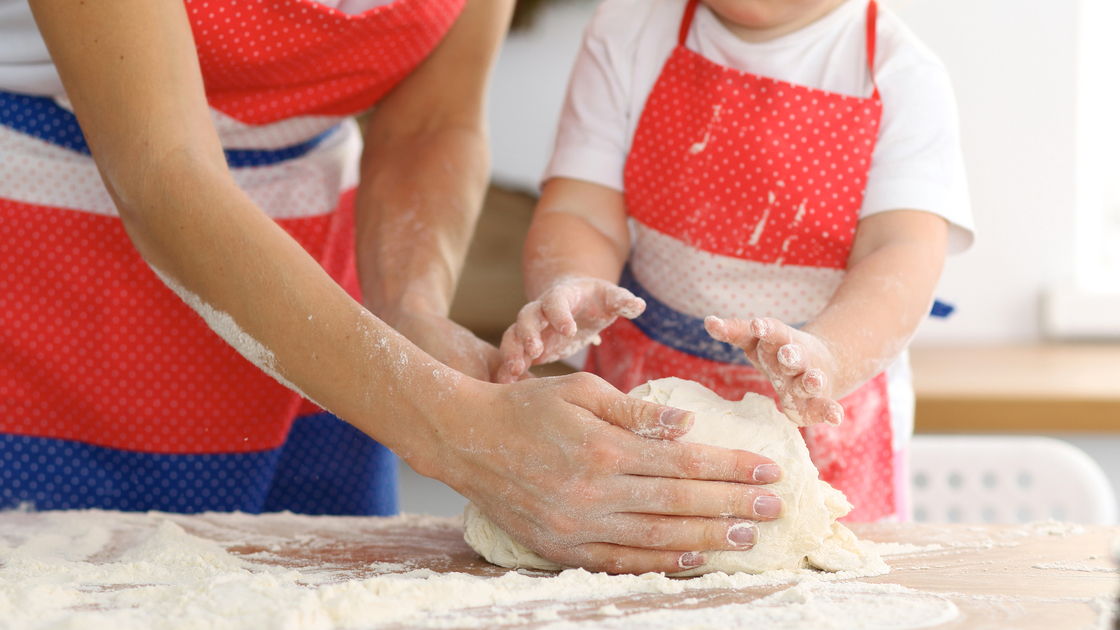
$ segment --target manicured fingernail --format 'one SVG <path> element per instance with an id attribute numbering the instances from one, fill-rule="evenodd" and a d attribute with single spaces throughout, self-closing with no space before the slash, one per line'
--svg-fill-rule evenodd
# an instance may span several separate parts
<path id="1" fill-rule="evenodd" d="M 669 407 L 662 411 L 659 417 L 659 421 L 664 427 L 675 429 L 688 427 L 692 422 L 692 413 L 684 410 Z"/>
<path id="2" fill-rule="evenodd" d="M 688 552 L 681 555 L 678 560 L 678 565 L 683 569 L 695 568 L 703 565 L 705 560 L 703 554 L 696 552 Z"/>
<path id="3" fill-rule="evenodd" d="M 753 546 L 757 540 L 758 536 L 757 528 L 754 523 L 746 522 L 735 524 L 728 529 L 727 536 L 728 541 L 735 545 L 744 546 Z"/>
<path id="4" fill-rule="evenodd" d="M 756 514 L 760 516 L 776 518 L 781 516 L 783 509 L 783 502 L 779 497 L 770 495 L 762 495 L 755 498 L 752 506 Z"/>
<path id="5" fill-rule="evenodd" d="M 826 422 L 833 426 L 839 426 L 843 419 L 843 412 L 842 408 L 832 407 L 826 412 Z"/>
<path id="6" fill-rule="evenodd" d="M 754 481 L 764 484 L 776 482 L 781 479 L 782 473 L 780 466 L 776 464 L 764 464 L 754 467 L 753 476 Z"/>

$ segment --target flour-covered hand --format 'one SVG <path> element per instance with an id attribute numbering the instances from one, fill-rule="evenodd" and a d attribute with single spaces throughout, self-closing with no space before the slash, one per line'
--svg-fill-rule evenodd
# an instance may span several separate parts
<path id="1" fill-rule="evenodd" d="M 597 339 L 598 334 L 620 316 L 632 319 L 644 312 L 645 302 L 627 290 L 601 279 L 581 277 L 563 279 L 552 286 L 539 297 L 522 308 L 515 323 L 504 333 L 501 345 L 502 364 L 498 377 L 498 382 L 508 383 L 516 381 L 533 365 L 548 363 L 570 356 Z"/>
<path id="2" fill-rule="evenodd" d="M 770 459 L 747 451 L 678 441 L 694 424 L 695 414 L 629 397 L 596 376 L 580 373 L 561 377 L 530 379 L 502 387 L 463 379 L 435 404 L 447 406 L 437 431 L 420 426 L 416 435 L 431 437 L 427 444 L 408 453 L 408 460 L 419 472 L 442 480 L 468 499 L 510 536 L 558 565 L 615 573 L 676 572 L 703 564 L 710 550 L 749 550 L 759 538 L 755 522 L 777 518 L 782 513 L 783 501 L 765 486 L 780 479 L 783 471 Z"/>
<path id="3" fill-rule="evenodd" d="M 750 362 L 768 377 L 777 394 L 781 408 L 788 418 L 800 427 L 825 422 L 832 425 L 839 425 L 844 417 L 843 407 L 833 398 L 837 362 L 832 352 L 822 340 L 811 334 L 793 328 L 776 319 L 762 318 L 747 320 L 709 316 L 705 321 L 705 328 L 713 338 L 740 347 Z"/>

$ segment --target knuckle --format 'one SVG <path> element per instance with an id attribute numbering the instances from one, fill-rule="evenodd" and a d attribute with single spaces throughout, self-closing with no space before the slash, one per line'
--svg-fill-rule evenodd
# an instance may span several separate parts
<path id="1" fill-rule="evenodd" d="M 646 524 L 643 538 L 651 548 L 662 549 L 670 547 L 675 539 L 675 530 L 671 523 L 666 519 L 651 519 Z"/>
<path id="2" fill-rule="evenodd" d="M 547 528 L 551 533 L 551 538 L 561 547 L 576 544 L 576 537 L 582 530 L 581 524 L 578 520 L 558 511 L 552 513 L 548 518 L 545 524 Z"/>
<path id="3" fill-rule="evenodd" d="M 585 453 L 588 460 L 588 466 L 590 470 L 598 472 L 616 470 L 625 453 L 623 449 L 615 441 L 599 437 L 588 440 Z"/>
<path id="4" fill-rule="evenodd" d="M 708 471 L 710 467 L 706 459 L 702 453 L 695 450 L 696 449 L 681 449 L 677 457 L 677 466 L 680 473 L 687 478 L 700 478 Z"/>

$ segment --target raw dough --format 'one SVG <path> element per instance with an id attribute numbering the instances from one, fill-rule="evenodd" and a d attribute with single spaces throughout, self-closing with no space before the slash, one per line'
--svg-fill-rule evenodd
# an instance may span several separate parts
<path id="1" fill-rule="evenodd" d="M 698 383 L 675 378 L 667 378 L 649 382 L 631 391 L 630 396 L 695 412 L 696 418 L 693 428 L 679 440 L 753 451 L 770 458 L 783 467 L 783 479 L 766 487 L 785 500 L 785 512 L 780 519 L 758 523 L 759 540 L 749 551 L 720 551 L 707 553 L 708 560 L 703 566 L 674 574 L 683 577 L 719 571 L 727 573 L 761 573 L 769 570 L 815 568 L 827 571 L 885 572 L 885 565 L 877 554 L 861 549 L 851 531 L 835 520 L 853 509 L 842 493 L 819 479 L 804 442 L 797 429 L 768 397 L 748 393 L 741 402 L 726 401 Z M 558 570 L 562 567 L 541 557 L 498 528 L 473 505 L 468 504 L 465 514 L 465 540 L 489 562 L 505 567 Z"/>

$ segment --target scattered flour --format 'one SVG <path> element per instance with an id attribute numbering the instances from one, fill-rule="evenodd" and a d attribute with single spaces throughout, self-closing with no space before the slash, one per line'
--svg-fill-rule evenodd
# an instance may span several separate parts
<path id="1" fill-rule="evenodd" d="M 1109 567 L 1090 565 L 1083 563 L 1054 562 L 1056 563 L 1041 563 L 1032 565 L 1032 568 L 1043 569 L 1051 569 L 1072 571 L 1087 572 L 1120 573 L 1120 569 Z"/>
<path id="2" fill-rule="evenodd" d="M 199 296 L 189 291 L 170 276 L 153 266 L 149 265 L 156 275 L 189 306 L 199 314 L 210 328 L 244 357 L 267 374 L 286 387 L 306 398 L 307 396 L 281 375 L 276 363 L 274 354 L 266 347 L 243 330 L 229 314 L 214 308 Z"/>
<path id="3" fill-rule="evenodd" d="M 852 572 L 824 573 L 807 569 L 780 570 L 757 575 L 714 573 L 686 580 L 656 574 L 612 576 L 575 569 L 548 576 L 511 571 L 494 578 L 458 573 L 440 573 L 401 562 L 369 565 L 366 579 L 349 579 L 346 571 L 331 569 L 329 562 L 299 570 L 264 560 L 278 549 L 327 549 L 326 539 L 352 541 L 356 523 L 367 533 L 384 526 L 386 533 L 460 529 L 456 520 L 409 516 L 386 519 L 356 519 L 291 515 L 121 513 L 93 511 L 3 513 L 0 534 L 0 630 L 80 629 L 85 630 L 236 630 L 264 628 L 291 630 L 398 627 L 431 628 L 485 628 L 531 624 L 553 628 L 678 627 L 721 628 L 755 624 L 780 628 L 921 628 L 952 614 L 952 603 L 892 585 L 842 583 L 856 576 Z M 796 585 L 758 601 L 703 608 L 675 608 L 701 603 L 715 593 Z M 675 596 L 673 607 L 641 607 L 641 597 Z M 607 618 L 567 617 L 562 613 L 577 609 Z M 621 609 L 615 602 L 638 602 Z"/>

